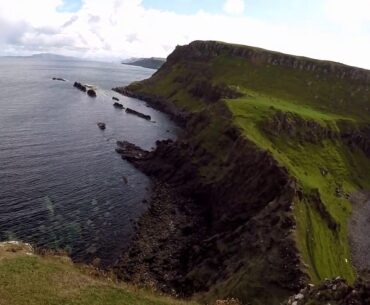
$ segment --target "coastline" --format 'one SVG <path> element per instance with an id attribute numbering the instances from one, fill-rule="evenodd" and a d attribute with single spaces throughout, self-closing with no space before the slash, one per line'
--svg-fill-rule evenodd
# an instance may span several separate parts
<path id="1" fill-rule="evenodd" d="M 196 294 L 206 302 L 230 296 L 213 289 L 236 280 L 237 289 L 245 289 L 240 297 L 267 300 L 272 298 L 282 300 L 287 296 L 298 291 L 307 281 L 294 240 L 295 221 L 293 214 L 293 202 L 299 192 L 294 181 L 282 167 L 266 152 L 259 150 L 235 129 L 225 131 L 226 135 L 233 147 L 228 153 L 227 160 L 223 162 L 228 165 L 227 171 L 212 181 L 207 180 L 199 171 L 199 164 L 206 164 L 214 162 L 215 157 L 206 153 L 202 147 L 193 142 L 193 136 L 205 124 L 201 113 L 179 117 L 178 111 L 171 112 L 172 107 L 166 107 L 165 100 L 144 94 L 133 94 L 124 90 L 118 90 L 122 94 L 137 98 L 141 97 L 153 108 L 163 110 L 186 129 L 184 135 L 175 141 L 157 141 L 156 150 L 149 152 L 143 151 L 144 158 L 130 158 L 132 151 L 120 151 L 122 158 L 127 160 L 152 179 L 166 186 L 164 193 L 173 195 L 166 197 L 165 203 L 157 201 L 163 196 L 161 187 L 153 193 L 151 208 L 141 218 L 136 236 L 129 250 L 115 267 L 115 271 L 119 278 L 136 283 L 146 284 L 155 289 L 176 295 L 188 296 Z M 236 279 L 245 272 L 256 267 L 264 271 L 258 271 L 253 281 L 242 282 Z M 261 255 L 271 259 L 255 264 Z M 174 231 L 169 232 L 170 223 L 174 226 Z M 159 218 L 158 211 L 163 214 Z"/>

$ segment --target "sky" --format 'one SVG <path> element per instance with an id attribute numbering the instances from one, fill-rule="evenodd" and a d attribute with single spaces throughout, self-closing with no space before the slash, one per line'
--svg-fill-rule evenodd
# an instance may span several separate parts
<path id="1" fill-rule="evenodd" d="M 28 55 L 36 53 L 50 53 L 111 61 L 132 57 L 165 57 L 171 53 L 177 45 L 187 44 L 194 40 L 216 40 L 259 47 L 291 54 L 335 61 L 370 69 L 370 0 L 139 0 L 0 0 L 0 55 Z"/>

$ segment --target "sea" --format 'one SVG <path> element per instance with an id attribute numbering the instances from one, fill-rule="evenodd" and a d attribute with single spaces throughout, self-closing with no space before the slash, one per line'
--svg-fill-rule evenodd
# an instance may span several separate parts
<path id="1" fill-rule="evenodd" d="M 132 82 L 149 78 L 156 70 L 119 64 L 72 60 L 52 60 L 35 58 L 5 57 L 0 59 L 0 241 L 19 240 L 30 243 L 39 249 L 57 249 L 67 252 L 77 262 L 100 262 L 102 266 L 112 265 L 127 247 L 133 234 L 136 221 L 148 207 L 151 187 L 150 180 L 118 155 L 115 151 L 117 140 L 127 140 L 150 151 L 158 140 L 175 139 L 181 131 L 167 116 L 149 107 L 145 102 L 122 96 L 112 91 L 112 87 L 125 86 Z M 152 120 L 148 121 L 113 107 L 112 97 L 117 97 L 123 105 L 152 116 Z M 98 97 L 92 98 L 72 86 L 75 81 L 94 86 Z M 98 128 L 97 122 L 103 122 L 107 125 L 104 131 Z M 64 78 L 65 82 L 52 80 L 53 77 Z"/>

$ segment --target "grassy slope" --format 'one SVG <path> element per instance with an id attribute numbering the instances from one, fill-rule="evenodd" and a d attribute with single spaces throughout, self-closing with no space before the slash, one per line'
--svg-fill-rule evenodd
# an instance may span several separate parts
<path id="1" fill-rule="evenodd" d="M 370 162 L 360 150 L 351 151 L 339 140 L 325 140 L 317 145 L 282 135 L 276 136 L 264 132 L 263 125 L 278 109 L 284 112 L 294 113 L 306 120 L 312 120 L 337 132 L 344 123 L 354 129 L 369 121 L 369 110 L 370 96 L 367 89 L 361 88 L 359 84 L 337 79 L 328 75 L 318 75 L 314 72 L 301 71 L 279 66 L 269 66 L 263 63 L 253 64 L 242 58 L 221 55 L 207 62 L 193 62 L 179 61 L 174 65 L 160 71 L 149 81 L 132 85 L 130 89 L 166 97 L 179 107 L 191 112 L 206 111 L 211 119 L 211 124 L 200 136 L 206 149 L 216 156 L 221 155 L 218 150 L 223 150 L 221 129 L 228 124 L 220 115 L 216 116 L 218 105 L 208 103 L 190 96 L 188 89 L 200 79 L 206 79 L 214 84 L 223 83 L 236 88 L 244 94 L 242 98 L 224 101 L 234 115 L 230 123 L 242 128 L 246 137 L 255 143 L 262 149 L 268 150 L 298 181 L 306 196 L 301 200 L 297 200 L 295 212 L 298 224 L 297 233 L 297 241 L 312 280 L 317 283 L 327 277 L 341 276 L 352 282 L 356 275 L 350 261 L 350 253 L 347 235 L 347 220 L 351 212 L 351 206 L 347 199 L 336 197 L 335 190 L 338 184 L 343 186 L 344 191 L 349 193 L 359 189 L 370 187 Z M 340 226 L 338 230 L 331 230 L 323 218 L 310 201 L 308 196 L 315 188 L 319 190 L 321 198 L 327 210 Z M 178 77 L 190 76 L 191 82 L 180 83 Z M 212 168 L 208 167 L 200 170 L 212 178 Z M 320 167 L 328 170 L 329 174 L 324 177 L 320 172 Z"/>
<path id="2" fill-rule="evenodd" d="M 182 302 L 169 298 L 157 296 L 147 291 L 140 290 L 124 284 L 117 284 L 108 278 L 104 278 L 92 275 L 91 269 L 76 266 L 69 261 L 66 257 L 42 257 L 28 254 L 20 248 L 13 246 L 5 250 L 4 246 L 0 246 L 0 305 L 57 305 L 61 304 L 66 305 L 91 305 L 95 304 L 99 305 L 103 304 L 112 305 L 116 304 L 123 305 L 196 305 L 193 303 Z"/>

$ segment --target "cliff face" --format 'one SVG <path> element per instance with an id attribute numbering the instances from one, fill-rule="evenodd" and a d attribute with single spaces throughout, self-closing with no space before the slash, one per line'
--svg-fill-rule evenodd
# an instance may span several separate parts
<path id="1" fill-rule="evenodd" d="M 231 296 L 247 300 L 257 300 L 262 303 L 281 300 L 281 297 L 293 293 L 305 283 L 306 277 L 301 269 L 300 260 L 294 237 L 295 221 L 293 211 L 293 203 L 297 193 L 296 183 L 288 174 L 270 155 L 257 149 L 254 145 L 240 136 L 233 142 L 228 134 L 225 139 L 232 148 L 225 157 L 224 163 L 217 168 L 223 172 L 215 176 L 213 181 L 207 181 L 199 171 L 201 164 L 206 165 L 213 162 L 213 156 L 208 154 L 202 147 L 194 145 L 190 136 L 176 142 L 166 141 L 158 143 L 155 151 L 144 154 L 144 159 L 129 159 L 133 164 L 148 175 L 166 184 L 165 196 L 162 189 L 155 193 L 150 212 L 143 217 L 137 237 L 133 245 L 116 270 L 123 278 L 137 282 L 151 285 L 169 293 L 174 291 L 178 294 L 188 296 L 195 292 L 209 292 L 205 299 L 225 298 Z M 172 194 L 170 208 L 166 203 L 169 199 L 167 194 Z M 196 133 L 196 126 L 192 125 L 192 130 Z M 254 274 L 250 278 L 247 273 Z"/>
<path id="2" fill-rule="evenodd" d="M 187 294 L 201 292 L 201 298 L 208 299 L 235 297 L 252 304 L 279 304 L 286 296 L 300 288 L 304 282 L 319 282 L 326 278 L 341 276 L 351 282 L 356 276 L 351 260 L 347 224 L 351 211 L 349 197 L 351 193 L 370 186 L 370 162 L 368 158 L 369 94 L 370 79 L 368 71 L 339 64 L 292 56 L 254 48 L 214 42 L 197 41 L 187 46 L 179 47 L 169 57 L 165 65 L 150 79 L 116 90 L 126 95 L 141 98 L 170 115 L 185 127 L 185 135 L 175 143 L 169 142 L 159 143 L 156 151 L 147 154 L 146 160 L 130 160 L 149 175 L 166 183 L 170 190 L 184 198 L 175 210 L 180 212 L 189 198 L 191 208 L 186 209 L 171 238 L 157 241 L 144 257 L 133 260 L 128 256 L 118 269 L 120 274 L 132 274 L 131 278 L 140 281 L 140 266 L 146 265 L 146 272 L 161 289 Z M 146 228 L 145 222 L 138 234 L 138 241 L 130 250 L 137 253 Z M 175 268 L 170 273 L 161 267 L 169 262 Z M 176 243 L 176 254 L 162 249 L 170 249 Z M 188 229 L 183 226 L 190 222 Z"/>
<path id="3" fill-rule="evenodd" d="M 254 64 L 261 65 L 266 64 L 274 66 L 279 66 L 291 69 L 295 69 L 300 71 L 315 72 L 320 77 L 330 76 L 339 79 L 351 80 L 370 86 L 370 71 L 333 62 L 326 61 L 322 61 L 275 52 L 258 48 L 248 47 L 241 45 L 235 45 L 222 43 L 215 41 L 196 41 L 187 46 L 178 46 L 174 52 L 168 58 L 168 62 L 170 66 L 181 60 L 208 60 L 220 56 L 240 57 Z"/>

